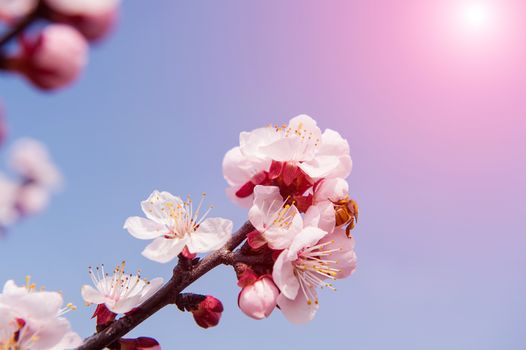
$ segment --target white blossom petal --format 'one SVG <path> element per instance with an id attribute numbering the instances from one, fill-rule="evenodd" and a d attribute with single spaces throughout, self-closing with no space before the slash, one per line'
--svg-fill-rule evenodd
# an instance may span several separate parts
<path id="1" fill-rule="evenodd" d="M 310 206 L 305 214 L 304 221 L 304 227 L 310 226 L 317 227 L 321 229 L 326 232 L 331 232 L 334 230 L 336 221 L 335 218 L 335 212 L 333 204 L 327 201 L 318 204 Z"/>
<path id="2" fill-rule="evenodd" d="M 289 247 L 296 234 L 300 232 L 303 226 L 303 221 L 297 208 L 293 205 L 285 204 L 279 192 L 279 188 L 274 186 L 256 186 L 254 190 L 254 202 L 249 212 L 249 220 L 253 225 L 263 236 L 268 243 L 270 248 L 278 250 L 284 249 Z"/>
<path id="3" fill-rule="evenodd" d="M 160 278 L 155 278 L 150 281 L 149 282 L 143 289 L 141 293 L 141 300 L 145 301 L 147 299 L 154 294 L 162 287 L 164 283 L 164 279 L 159 277 Z"/>
<path id="4" fill-rule="evenodd" d="M 294 269 L 290 259 L 288 259 L 288 251 L 284 250 L 278 257 L 274 264 L 272 276 L 274 281 L 276 285 L 280 290 L 283 295 L 290 299 L 294 299 L 298 293 L 300 286 L 298 280 L 294 274 Z"/>
<path id="5" fill-rule="evenodd" d="M 167 239 L 163 237 L 158 237 L 143 250 L 142 255 L 151 260 L 161 263 L 166 263 L 174 259 L 183 249 L 186 244 L 187 239 L 178 239 L 180 238 Z"/>
<path id="6" fill-rule="evenodd" d="M 317 187 L 313 199 L 314 203 L 326 201 L 336 202 L 340 200 L 348 197 L 349 193 L 349 184 L 345 179 L 341 178 L 335 178 L 331 179 L 326 179 L 322 181 Z"/>
<path id="7" fill-rule="evenodd" d="M 254 202 L 248 213 L 248 217 L 253 226 L 260 232 L 264 232 L 268 228 L 267 225 L 271 215 L 277 212 L 282 208 L 283 200 L 278 187 L 274 186 L 261 186 L 259 185 L 254 188 Z"/>
<path id="8" fill-rule="evenodd" d="M 174 196 L 168 192 L 165 191 L 161 192 L 155 189 L 147 200 L 141 202 L 141 207 L 143 211 L 147 218 L 157 223 L 165 225 L 170 225 L 173 223 L 173 219 L 165 209 L 166 209 L 167 204 L 174 206 L 172 207 L 183 206 L 183 202 L 181 198 Z"/>
<path id="9" fill-rule="evenodd" d="M 96 289 L 89 285 L 83 285 L 81 289 L 81 294 L 84 301 L 91 304 L 101 304 L 105 303 L 106 299 L 106 297 Z"/>
<path id="10" fill-rule="evenodd" d="M 164 235 L 167 231 L 166 226 L 158 223 L 149 219 L 134 216 L 127 219 L 124 225 L 124 229 L 128 230 L 129 233 L 134 237 L 140 239 L 153 239 Z"/>
<path id="11" fill-rule="evenodd" d="M 314 179 L 319 179 L 328 177 L 337 172 L 342 172 L 339 170 L 340 162 L 339 157 L 335 156 L 317 156 L 315 159 L 299 164 L 299 167 L 309 176 Z"/>
<path id="12" fill-rule="evenodd" d="M 233 224 L 231 220 L 219 218 L 208 218 L 200 224 L 196 231 L 189 235 L 189 237 L 186 243 L 189 251 L 192 253 L 203 253 L 216 250 L 223 246 L 230 238 L 232 234 Z"/>
<path id="13" fill-rule="evenodd" d="M 307 323 L 313 319 L 319 307 L 318 303 L 308 303 L 303 293 L 298 293 L 296 297 L 292 300 L 288 298 L 283 294 L 280 295 L 277 300 L 277 303 L 286 318 L 291 322 L 297 324 Z"/>
<path id="14" fill-rule="evenodd" d="M 319 243 L 332 242 L 325 247 L 328 250 L 338 249 L 331 256 L 332 260 L 336 261 L 333 265 L 333 267 L 339 270 L 335 276 L 335 278 L 340 279 L 348 277 L 355 271 L 357 264 L 357 257 L 354 250 L 355 244 L 355 239 L 347 237 L 343 229 L 337 229 L 332 233 L 324 237 Z"/>
<path id="15" fill-rule="evenodd" d="M 115 303 L 112 308 L 108 307 L 112 312 L 119 314 L 124 314 L 139 306 L 140 305 L 141 297 L 140 295 L 136 295 L 127 298 L 123 298 L 115 302 Z"/>
<path id="16" fill-rule="evenodd" d="M 240 147 L 235 147 L 226 153 L 222 164 L 223 170 L 223 174 L 229 185 L 232 186 L 239 187 L 250 181 L 255 175 L 262 171 L 265 171 L 269 169 L 271 164 L 271 160 L 247 156 L 242 153 Z"/>
<path id="17" fill-rule="evenodd" d="M 305 248 L 313 246 L 325 236 L 327 235 L 327 232 L 319 228 L 315 227 L 306 227 L 297 235 L 288 250 L 288 259 L 293 260 L 297 258 L 299 251 Z"/>
<path id="18" fill-rule="evenodd" d="M 72 331 L 71 331 L 67 333 L 66 333 L 62 339 L 57 345 L 53 346 L 50 350 L 56 350 L 73 349 L 78 347 L 83 344 L 83 339 L 76 333 Z"/>

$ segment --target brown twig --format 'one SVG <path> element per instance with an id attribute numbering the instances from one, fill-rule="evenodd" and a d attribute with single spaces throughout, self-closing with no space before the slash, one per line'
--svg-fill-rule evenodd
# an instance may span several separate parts
<path id="1" fill-rule="evenodd" d="M 233 264 L 237 254 L 232 251 L 241 244 L 245 239 L 248 233 L 254 230 L 253 226 L 248 222 L 243 225 L 221 249 L 212 253 L 203 259 L 190 269 L 184 269 L 180 263 L 174 268 L 173 276 L 163 287 L 147 300 L 135 311 L 131 314 L 121 318 L 102 331 L 86 339 L 83 344 L 76 350 L 99 350 L 118 340 L 138 325 L 165 306 L 176 303 L 178 297 L 183 290 L 198 279 L 211 270 L 221 264 Z"/>
<path id="2" fill-rule="evenodd" d="M 36 20 L 41 17 L 41 15 L 44 11 L 44 6 L 42 0 L 40 0 L 37 6 L 30 13 L 20 20 L 4 34 L 0 38 L 0 49 L 1 49 L 25 30 Z"/>

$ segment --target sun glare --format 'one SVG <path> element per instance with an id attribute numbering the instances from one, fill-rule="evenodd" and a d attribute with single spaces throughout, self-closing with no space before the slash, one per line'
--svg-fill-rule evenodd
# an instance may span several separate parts
<path id="1" fill-rule="evenodd" d="M 490 29 L 492 25 L 492 19 L 493 19 L 491 6 L 487 2 L 483 1 L 475 1 L 464 5 L 464 6 L 461 10 L 461 19 L 464 26 L 467 30 L 479 32 L 480 31 L 486 31 Z"/>

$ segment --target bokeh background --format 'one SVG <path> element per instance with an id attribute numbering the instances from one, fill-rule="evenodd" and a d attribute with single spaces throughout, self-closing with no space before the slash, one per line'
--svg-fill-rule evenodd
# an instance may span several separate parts
<path id="1" fill-rule="evenodd" d="M 491 0 L 309 1 L 183 1 L 124 1 L 120 23 L 113 36 L 93 50 L 88 71 L 75 87 L 53 95 L 38 93 L 17 77 L 3 76 L 0 82 L 1 97 L 6 108 L 10 132 L 8 144 L 20 136 L 31 136 L 46 142 L 67 180 L 64 192 L 54 198 L 48 211 L 16 226 L 0 242 L 0 281 L 13 278 L 22 283 L 26 273 L 49 289 L 62 290 L 66 298 L 81 307 L 69 316 L 75 329 L 85 337 L 93 332 L 92 308 L 83 307 L 79 287 L 88 282 L 87 266 L 102 263 L 113 266 L 125 258 L 131 271 L 141 267 L 145 276 L 169 278 L 172 266 L 150 262 L 139 254 L 145 243 L 134 239 L 121 228 L 126 216 L 140 214 L 139 202 L 155 189 L 197 196 L 205 190 L 216 215 L 232 218 L 238 227 L 246 218 L 246 212 L 227 201 L 220 165 L 225 152 L 238 143 L 238 133 L 306 113 L 317 119 L 321 127 L 339 130 L 349 141 L 355 166 L 350 179 L 352 193 L 362 207 L 356 233 L 359 268 L 352 278 L 337 282 L 338 292 L 323 291 L 320 310 L 314 322 L 303 326 L 290 325 L 277 310 L 269 319 L 257 322 L 247 318 L 236 307 L 238 289 L 231 269 L 218 268 L 189 289 L 221 298 L 226 308 L 220 327 L 204 330 L 196 327 L 190 315 L 168 307 L 132 332 L 157 338 L 165 349 L 194 348 L 268 349 L 302 348 L 365 349 L 523 349 L 526 345 L 525 203 L 526 11 L 525 1 Z M 0 161 L 4 161 L 7 147 L 1 149 Z"/>

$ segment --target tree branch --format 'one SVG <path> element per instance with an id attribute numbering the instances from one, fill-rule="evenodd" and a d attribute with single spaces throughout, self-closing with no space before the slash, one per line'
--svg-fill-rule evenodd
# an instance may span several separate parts
<path id="1" fill-rule="evenodd" d="M 235 267 L 236 264 L 240 263 L 245 264 L 251 266 L 263 265 L 265 264 L 272 263 L 271 255 L 266 254 L 260 255 L 246 255 L 242 252 L 238 250 L 238 251 L 228 253 L 223 255 L 222 263 L 226 265 L 230 265 Z"/>
<path id="2" fill-rule="evenodd" d="M 13 39 L 21 33 L 31 25 L 36 19 L 40 18 L 42 13 L 44 10 L 43 0 L 40 0 L 38 4 L 33 11 L 32 11 L 18 22 L 12 27 L 4 34 L 0 38 L 0 49 L 2 49 L 7 43 Z"/>
<path id="3" fill-rule="evenodd" d="M 179 294 L 187 287 L 208 272 L 219 265 L 226 263 L 231 255 L 233 250 L 243 242 L 246 238 L 247 234 L 254 230 L 254 227 L 247 221 L 221 249 L 210 254 L 190 269 L 184 269 L 180 263 L 174 268 L 174 272 L 172 277 L 163 287 L 147 300 L 135 311 L 131 314 L 123 317 L 113 323 L 102 331 L 86 339 L 83 344 L 76 350 L 99 350 L 118 340 L 138 325 L 165 306 L 176 303 Z"/>

